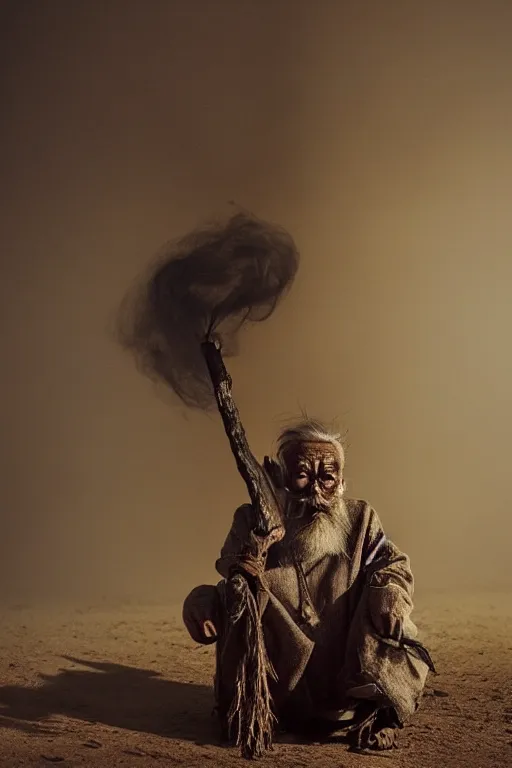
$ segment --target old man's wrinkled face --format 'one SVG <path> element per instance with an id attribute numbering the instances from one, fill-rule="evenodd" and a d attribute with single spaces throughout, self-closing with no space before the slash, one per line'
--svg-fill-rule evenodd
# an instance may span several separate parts
<path id="1" fill-rule="evenodd" d="M 334 500 L 338 496 L 342 482 L 340 456 L 331 444 L 322 442 L 305 442 L 290 447 L 286 453 L 285 460 L 287 472 L 287 486 L 293 499 L 306 505 L 314 511 L 328 511 Z"/>

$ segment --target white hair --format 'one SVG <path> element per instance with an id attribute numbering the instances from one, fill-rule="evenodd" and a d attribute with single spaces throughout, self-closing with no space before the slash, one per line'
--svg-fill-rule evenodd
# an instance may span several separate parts
<path id="1" fill-rule="evenodd" d="M 283 465 L 283 459 L 287 448 L 291 445 L 295 445 L 307 442 L 320 442 L 330 444 L 338 454 L 340 462 L 340 467 L 343 468 L 345 461 L 345 455 L 343 446 L 341 442 L 342 438 L 340 434 L 319 421 L 311 419 L 306 419 L 282 430 L 277 439 L 277 458 L 282 467 Z"/>

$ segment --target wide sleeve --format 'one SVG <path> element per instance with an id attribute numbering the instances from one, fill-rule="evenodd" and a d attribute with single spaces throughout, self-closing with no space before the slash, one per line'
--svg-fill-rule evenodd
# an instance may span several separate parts
<path id="1" fill-rule="evenodd" d="M 411 569 L 409 557 L 387 538 L 380 520 L 374 509 L 370 508 L 363 555 L 365 578 L 369 593 L 369 607 L 372 621 L 379 634 L 399 640 L 404 635 L 404 628 L 410 624 L 409 618 L 413 608 L 414 578 Z"/>

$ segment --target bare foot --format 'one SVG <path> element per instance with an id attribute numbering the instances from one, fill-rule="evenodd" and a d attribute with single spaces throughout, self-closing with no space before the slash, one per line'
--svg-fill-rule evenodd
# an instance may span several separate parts
<path id="1" fill-rule="evenodd" d="M 397 728 L 385 727 L 370 736 L 368 746 L 369 749 L 376 750 L 386 750 L 394 748 L 398 748 L 398 732 Z"/>
<path id="2" fill-rule="evenodd" d="M 389 750 L 394 748 L 398 748 L 398 729 L 394 727 L 383 727 L 374 730 L 375 724 L 369 723 L 354 733 L 350 741 L 352 745 L 352 749 L 359 752 L 369 752 Z"/>

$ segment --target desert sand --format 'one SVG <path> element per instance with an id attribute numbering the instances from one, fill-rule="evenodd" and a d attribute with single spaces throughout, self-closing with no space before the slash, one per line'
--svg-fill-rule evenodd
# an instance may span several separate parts
<path id="1" fill-rule="evenodd" d="M 41 608 L 19 605 L 2 608 L 0 632 L 0 766 L 7 768 L 18 766 L 134 766 L 177 765 L 244 766 L 237 749 L 220 745 L 212 712 L 213 647 L 199 647 L 190 640 L 182 625 L 179 607 L 156 605 L 104 605 Z M 342 744 L 300 744 L 284 739 L 259 763 L 263 766 L 333 766 L 345 768 L 385 765 L 406 768 L 434 768 L 442 767 L 487 768 L 512 764 L 512 596 L 491 592 L 477 595 L 436 593 L 417 595 L 416 622 L 438 668 L 438 675 L 430 676 L 420 711 L 401 733 L 401 749 L 373 756 L 353 754 Z"/>

